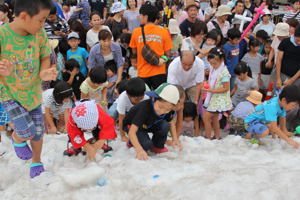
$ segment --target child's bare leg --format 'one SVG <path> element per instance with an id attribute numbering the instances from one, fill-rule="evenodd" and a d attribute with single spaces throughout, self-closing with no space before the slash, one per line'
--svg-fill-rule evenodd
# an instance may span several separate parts
<path id="1" fill-rule="evenodd" d="M 243 138 L 247 139 L 251 139 L 252 137 L 253 136 L 249 133 L 247 133 Z"/>
<path id="2" fill-rule="evenodd" d="M 260 135 L 256 134 L 255 136 L 258 138 L 262 138 L 267 136 L 267 134 L 268 136 L 270 132 L 268 128 L 267 130 Z"/>
<path id="3" fill-rule="evenodd" d="M 64 115 L 63 114 L 59 116 L 59 119 L 57 123 L 57 128 L 59 132 L 64 132 L 65 128 Z"/>
<path id="4" fill-rule="evenodd" d="M 211 122 L 212 114 L 210 112 L 206 112 L 204 115 L 204 120 L 205 132 L 205 136 L 207 139 L 211 139 L 211 135 L 212 127 L 211 125 L 212 121 Z"/>
<path id="5" fill-rule="evenodd" d="M 197 116 L 194 121 L 195 132 L 194 135 L 196 137 L 200 136 L 200 130 L 199 117 Z"/>
<path id="6" fill-rule="evenodd" d="M 220 128 L 219 119 L 219 115 L 217 114 L 213 114 L 212 121 L 212 123 L 214 131 L 215 137 L 216 139 L 220 139 L 221 137 Z"/>
<path id="7" fill-rule="evenodd" d="M 32 163 L 40 163 L 41 161 L 41 157 L 42 147 L 43 141 L 41 138 L 40 140 L 36 141 L 31 140 L 31 144 L 33 156 L 32 159 Z"/>

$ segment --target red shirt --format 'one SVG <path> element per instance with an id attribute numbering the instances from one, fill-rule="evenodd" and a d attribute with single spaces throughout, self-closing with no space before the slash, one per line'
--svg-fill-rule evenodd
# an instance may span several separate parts
<path id="1" fill-rule="evenodd" d="M 113 118 L 111 117 L 103 110 L 101 108 L 98 104 L 97 106 L 99 119 L 98 120 L 98 125 L 100 129 L 99 134 L 99 140 L 103 139 L 106 140 L 111 139 L 115 139 L 117 136 L 115 131 L 114 122 Z M 69 120 L 69 121 L 67 125 L 67 129 L 70 140 L 72 144 L 75 148 L 79 148 L 84 146 L 86 143 L 85 137 L 84 136 L 84 132 L 79 128 L 78 128 L 73 119 L 72 115 L 70 113 Z"/>

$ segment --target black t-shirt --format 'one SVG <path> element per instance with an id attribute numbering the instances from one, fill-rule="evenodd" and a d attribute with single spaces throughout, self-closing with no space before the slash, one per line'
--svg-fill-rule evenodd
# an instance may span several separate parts
<path id="1" fill-rule="evenodd" d="M 124 18 L 119 22 L 118 22 L 112 18 L 108 20 L 107 19 L 106 24 L 110 29 L 112 33 L 114 40 L 116 41 L 118 40 L 120 36 L 123 32 L 124 29 L 128 29 L 128 25 L 126 19 Z"/>
<path id="2" fill-rule="evenodd" d="M 123 121 L 123 126 L 126 127 L 133 124 L 139 127 L 139 129 L 143 129 L 145 130 L 150 129 L 158 123 L 163 120 L 165 120 L 169 123 L 173 118 L 175 114 L 174 110 L 164 115 L 162 115 L 158 116 L 155 112 L 153 107 L 153 103 L 152 99 L 148 99 L 139 103 L 130 109 L 130 110 L 126 115 Z"/>
<path id="3" fill-rule="evenodd" d="M 89 3 L 91 7 L 91 10 L 92 12 L 97 11 L 99 14 L 100 12 L 101 18 L 102 18 L 107 16 L 103 16 L 104 8 L 106 8 L 107 4 L 107 1 L 105 0 L 89 0 Z"/>
<path id="4" fill-rule="evenodd" d="M 300 46 L 295 46 L 290 40 L 292 39 L 288 38 L 285 38 L 287 39 L 282 40 L 278 48 L 279 50 L 284 52 L 282 61 L 281 66 L 281 72 L 286 75 L 291 77 L 295 75 L 300 69 Z"/>
<path id="5" fill-rule="evenodd" d="M 77 100 L 80 100 L 81 98 L 81 94 L 80 87 L 82 83 L 85 79 L 83 75 L 79 72 L 74 78 L 72 83 L 71 85 L 75 96 Z M 67 82 L 70 78 L 70 76 L 71 76 L 69 72 L 63 72 L 62 75 L 63 81 Z"/>
<path id="6" fill-rule="evenodd" d="M 185 19 L 180 25 L 179 27 L 181 31 L 182 36 L 188 37 L 190 36 L 191 28 L 194 23 L 191 22 L 187 19 Z"/>

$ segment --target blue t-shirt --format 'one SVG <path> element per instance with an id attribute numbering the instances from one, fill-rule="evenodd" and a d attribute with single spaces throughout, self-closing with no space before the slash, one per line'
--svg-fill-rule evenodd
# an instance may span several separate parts
<path id="1" fill-rule="evenodd" d="M 80 71 L 86 78 L 87 74 L 87 69 L 86 62 L 85 60 L 89 57 L 89 53 L 87 52 L 85 48 L 80 47 L 79 46 L 75 52 L 74 53 L 71 49 L 67 51 L 67 60 L 72 59 L 74 59 L 79 63 L 80 67 Z"/>
<path id="2" fill-rule="evenodd" d="M 279 103 L 279 99 L 278 97 L 274 97 L 268 101 L 266 101 L 263 103 L 257 106 L 256 105 L 255 112 L 251 114 L 247 117 L 244 119 L 245 123 L 248 123 L 255 120 L 259 120 L 259 121 L 267 123 L 272 122 L 277 122 L 278 117 L 286 117 L 286 113 L 285 109 L 280 107 Z"/>
<path id="3" fill-rule="evenodd" d="M 235 45 L 232 45 L 227 42 L 224 46 L 225 58 L 225 63 L 228 69 L 228 70 L 232 77 L 235 77 L 234 70 L 236 66 L 239 62 L 239 44 Z"/>

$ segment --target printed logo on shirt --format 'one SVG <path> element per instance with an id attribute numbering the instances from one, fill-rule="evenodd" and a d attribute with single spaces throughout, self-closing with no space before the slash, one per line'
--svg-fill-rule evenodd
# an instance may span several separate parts
<path id="1" fill-rule="evenodd" d="M 78 144 L 81 144 L 82 142 L 82 138 L 81 140 L 80 136 L 77 135 L 74 139 L 74 142 Z"/>
<path id="2" fill-rule="evenodd" d="M 162 37 L 157 35 L 145 35 L 146 39 L 146 42 L 154 41 L 155 42 L 162 42 Z M 143 42 L 143 36 L 139 36 L 139 41 L 138 39 L 139 43 L 141 43 Z"/>
<path id="3" fill-rule="evenodd" d="M 234 57 L 239 55 L 239 48 L 235 48 L 237 49 L 232 49 L 231 52 L 231 57 Z"/>

